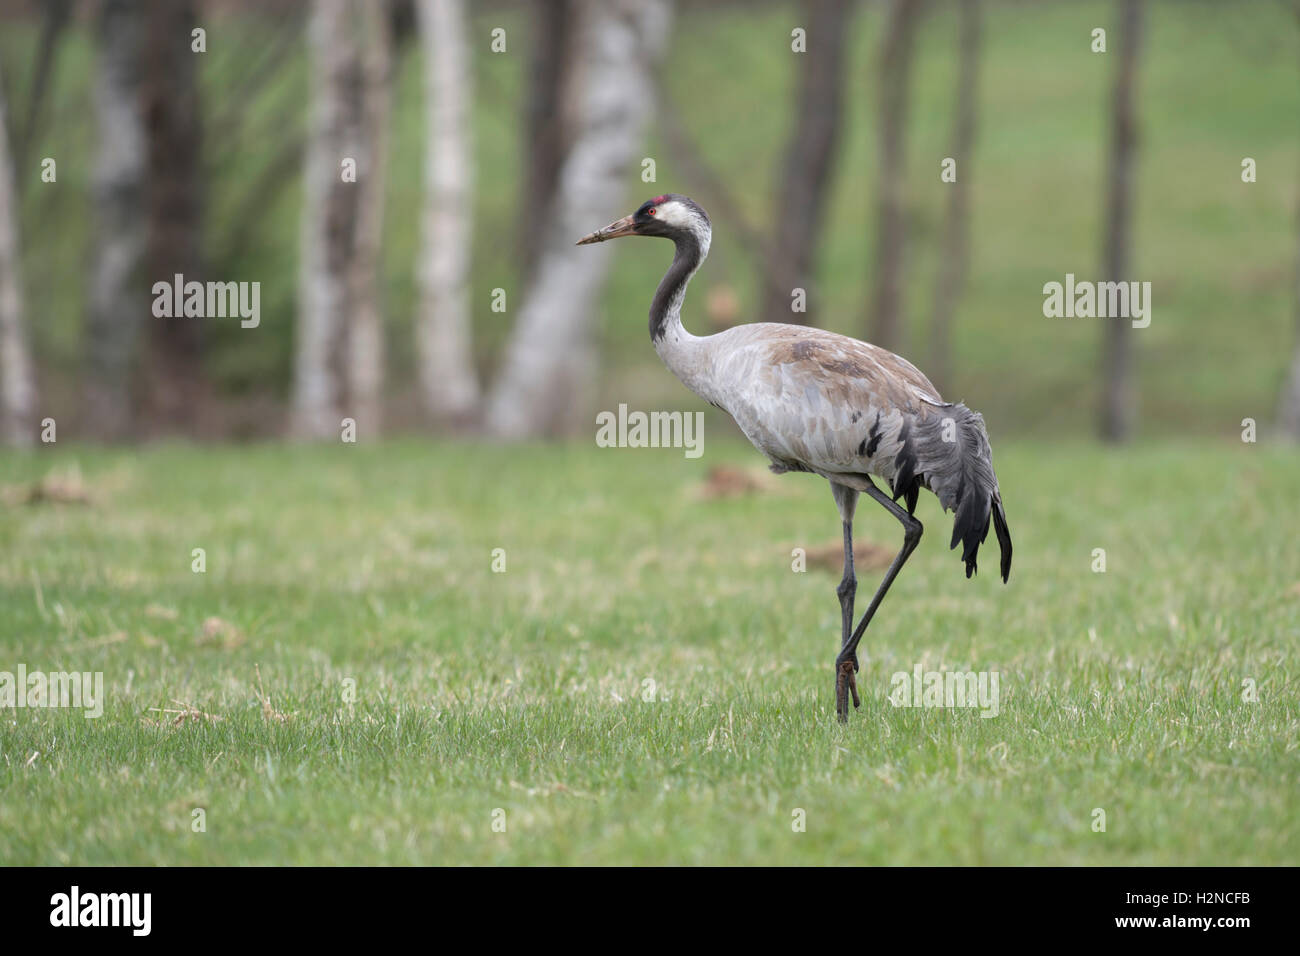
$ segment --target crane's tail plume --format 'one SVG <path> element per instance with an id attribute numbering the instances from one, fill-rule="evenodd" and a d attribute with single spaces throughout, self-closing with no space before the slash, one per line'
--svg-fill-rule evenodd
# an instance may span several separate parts
<path id="1" fill-rule="evenodd" d="M 999 493 L 995 493 L 993 497 L 992 519 L 1000 549 L 1000 572 L 1004 584 L 1008 579 L 1011 566 L 1012 552 L 1012 543 L 1004 509 Z"/>
<path id="2" fill-rule="evenodd" d="M 950 549 L 961 543 L 967 578 L 976 572 L 978 547 L 986 540 L 991 521 L 998 540 L 1001 554 L 1000 571 L 1004 582 L 1008 579 L 1011 565 L 1012 542 L 992 461 L 986 429 L 981 415 L 958 403 L 950 405 L 929 407 L 924 418 L 912 419 L 899 434 L 900 443 L 893 486 L 895 499 L 905 495 L 909 511 L 914 508 L 918 488 L 923 485 L 935 493 L 945 511 L 952 510 L 955 514 Z"/>

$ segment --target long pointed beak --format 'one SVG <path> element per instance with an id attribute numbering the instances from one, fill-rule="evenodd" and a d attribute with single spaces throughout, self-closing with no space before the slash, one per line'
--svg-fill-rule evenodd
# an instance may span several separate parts
<path id="1" fill-rule="evenodd" d="M 635 235 L 634 229 L 633 216 L 629 215 L 614 222 L 603 228 L 589 234 L 578 240 L 575 244 L 580 245 L 601 242 L 611 239 L 627 236 Z"/>

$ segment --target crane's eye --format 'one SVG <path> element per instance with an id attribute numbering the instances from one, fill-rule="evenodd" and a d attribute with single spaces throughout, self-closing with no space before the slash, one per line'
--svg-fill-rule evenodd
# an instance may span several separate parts
<path id="1" fill-rule="evenodd" d="M 652 207 L 647 210 L 647 215 L 652 216 L 652 217 L 656 215 L 656 208 Z"/>

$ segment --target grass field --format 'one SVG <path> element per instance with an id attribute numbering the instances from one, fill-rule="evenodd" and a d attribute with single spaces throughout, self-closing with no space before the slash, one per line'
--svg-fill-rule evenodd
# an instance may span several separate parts
<path id="1" fill-rule="evenodd" d="M 1297 713 L 1300 556 L 1295 544 L 1300 475 L 1294 452 L 1243 443 L 1163 445 L 1114 454 L 1079 445 L 994 443 L 1017 551 L 1010 585 L 996 581 L 994 555 L 966 582 L 933 497 L 921 500 L 926 536 L 863 642 L 863 706 L 844 728 L 833 722 L 832 661 L 838 645 L 837 572 L 792 572 L 791 549 L 835 542 L 838 520 L 823 481 L 785 475 L 770 492 L 713 500 L 697 494 L 710 464 L 759 465 L 752 450 L 717 439 L 698 462 L 671 451 L 405 443 L 371 446 L 72 449 L 0 460 L 0 669 L 103 671 L 108 702 L 99 720 L 72 710 L 0 709 L 0 860 L 6 863 L 963 863 L 1268 864 L 1300 860 L 1300 717 Z M 1000 714 L 890 706 L 890 675 L 916 666 L 1000 672 Z M 78 467 L 90 504 L 16 503 L 22 487 Z M 859 537 L 894 546 L 897 523 L 868 503 L 859 508 Z M 191 571 L 193 548 L 206 549 L 206 574 Z M 205 715 L 174 722 L 175 700 Z M 1107 572 L 1093 573 L 1093 548 L 1106 549 Z M 493 573 L 493 549 L 505 549 L 505 573 Z M 1106 811 L 1106 832 L 1092 831 L 1094 808 Z M 192 830 L 194 809 L 205 810 L 206 832 Z M 1245 679 L 1258 687 L 1257 703 L 1242 699 Z M 881 572 L 861 571 L 867 595 Z"/>

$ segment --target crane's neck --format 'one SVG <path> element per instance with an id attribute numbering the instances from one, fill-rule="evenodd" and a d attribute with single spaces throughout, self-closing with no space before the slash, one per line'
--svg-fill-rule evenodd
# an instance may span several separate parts
<path id="1" fill-rule="evenodd" d="M 649 318 L 650 335 L 657 352 L 668 367 L 688 388 L 707 400 L 714 401 L 707 392 L 709 367 L 705 347 L 708 337 L 697 337 L 686 331 L 681 320 L 681 309 L 688 283 L 707 255 L 711 239 L 711 232 L 706 228 L 700 232 L 688 231 L 674 238 L 676 250 L 671 266 L 661 281 L 652 302 Z"/>

